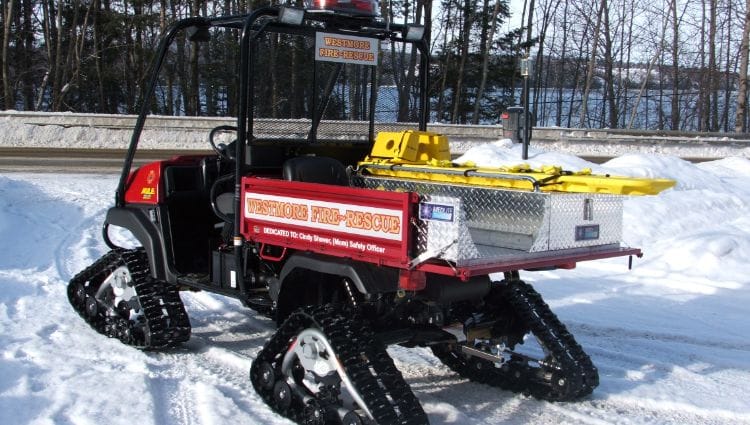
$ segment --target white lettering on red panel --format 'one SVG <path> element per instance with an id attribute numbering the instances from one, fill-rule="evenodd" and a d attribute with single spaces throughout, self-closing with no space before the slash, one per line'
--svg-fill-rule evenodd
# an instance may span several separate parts
<path id="1" fill-rule="evenodd" d="M 299 198 L 255 193 L 246 193 L 244 213 L 245 218 L 286 224 L 376 238 L 400 241 L 402 232 L 402 211 L 397 209 L 388 209 Z"/>

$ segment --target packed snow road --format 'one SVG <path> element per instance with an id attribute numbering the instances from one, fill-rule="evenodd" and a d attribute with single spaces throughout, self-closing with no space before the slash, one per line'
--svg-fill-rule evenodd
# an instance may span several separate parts
<path id="1" fill-rule="evenodd" d="M 625 244 L 644 248 L 644 259 L 636 259 L 629 272 L 626 258 L 579 264 L 573 271 L 521 273 L 543 296 L 593 359 L 600 371 L 601 383 L 592 396 L 575 403 L 548 403 L 470 382 L 452 373 L 425 349 L 389 348 L 390 353 L 425 408 L 431 423 L 584 424 L 750 424 L 750 317 L 747 313 L 750 298 L 750 160 L 735 157 L 696 165 L 671 157 L 634 155 L 617 158 L 600 167 L 575 157 L 532 151 L 531 164 L 560 164 L 571 170 L 589 166 L 596 172 L 676 178 L 677 187 L 658 196 L 627 199 L 625 206 Z M 290 423 L 273 413 L 254 392 L 247 377 L 251 361 L 274 329 L 272 322 L 259 317 L 233 300 L 206 293 L 182 294 L 193 326 L 193 338 L 180 348 L 164 353 L 141 352 L 95 333 L 69 306 L 64 292 L 69 278 L 107 252 L 99 234 L 104 214 L 112 202 L 116 179 L 113 175 L 0 173 L 0 390 L 0 423 L 5 424 L 245 424 Z M 501 142 L 473 149 L 465 158 L 490 166 L 516 161 L 519 149 Z"/>

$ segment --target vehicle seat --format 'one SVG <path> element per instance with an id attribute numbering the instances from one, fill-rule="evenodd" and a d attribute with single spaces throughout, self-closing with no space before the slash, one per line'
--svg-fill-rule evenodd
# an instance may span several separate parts
<path id="1" fill-rule="evenodd" d="M 286 160 L 282 167 L 282 174 L 284 179 L 290 181 L 294 181 L 335 185 L 346 186 L 350 184 L 346 168 L 342 163 L 335 159 L 330 157 L 306 156 L 300 156 Z"/>

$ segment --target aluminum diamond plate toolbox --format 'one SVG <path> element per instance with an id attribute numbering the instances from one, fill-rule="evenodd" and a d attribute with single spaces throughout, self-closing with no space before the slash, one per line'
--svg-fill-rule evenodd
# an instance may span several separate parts
<path id="1" fill-rule="evenodd" d="M 354 186 L 391 191 L 406 191 L 419 193 L 420 207 L 417 223 L 417 248 L 422 258 L 440 258 L 454 262 L 459 266 L 482 264 L 501 259 L 534 253 L 540 255 L 562 250 L 577 250 L 602 246 L 619 246 L 622 235 L 622 197 L 613 195 L 548 192 L 533 192 L 417 181 L 358 175 L 354 175 L 353 182 Z"/>

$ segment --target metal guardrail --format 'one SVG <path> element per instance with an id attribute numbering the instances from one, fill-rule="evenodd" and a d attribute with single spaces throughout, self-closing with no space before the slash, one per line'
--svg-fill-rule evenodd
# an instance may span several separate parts
<path id="1" fill-rule="evenodd" d="M 76 127 L 89 127 L 107 129 L 133 129 L 136 119 L 135 115 L 87 114 L 73 113 L 50 113 L 36 112 L 6 111 L 0 113 L 0 119 L 7 117 L 19 121 L 24 124 L 44 126 L 55 125 L 67 128 Z M 146 120 L 144 130 L 207 131 L 219 125 L 231 125 L 235 123 L 234 118 L 212 117 L 181 117 L 161 116 L 153 115 Z M 449 137 L 486 139 L 497 139 L 502 137 L 502 126 L 484 126 L 437 124 L 429 124 L 430 130 L 443 134 Z M 267 134 L 275 134 L 280 135 L 295 131 L 299 128 L 304 127 L 309 128 L 309 121 L 301 120 L 255 119 L 254 126 L 255 130 Z M 347 123 L 345 132 L 353 134 L 362 134 L 368 132 L 368 122 L 356 122 Z M 413 129 L 418 125 L 414 123 L 388 123 L 389 128 Z"/>
<path id="2" fill-rule="evenodd" d="M 593 151 L 603 157 L 636 152 L 649 152 L 696 158 L 712 158 L 730 156 L 750 157 L 750 134 L 682 132 L 610 129 L 538 128 L 533 129 L 532 146 L 579 155 L 584 154 L 591 156 Z M 122 115 L 5 111 L 0 113 L 0 124 L 3 120 L 35 126 L 58 126 L 66 128 L 93 128 L 103 130 L 123 130 L 112 137 L 124 143 L 136 120 L 135 115 Z M 231 118 L 150 116 L 144 130 L 180 132 L 196 142 L 196 148 L 205 148 L 204 141 L 210 129 L 220 125 L 231 125 L 235 122 Z M 497 141 L 503 137 L 503 128 L 499 125 L 460 125 L 433 123 L 428 125 L 429 130 L 446 135 L 451 141 L 452 153 L 463 153 L 476 143 Z M 256 132 L 271 135 L 293 134 L 309 126 L 305 120 L 289 120 L 257 119 L 254 124 Z M 367 134 L 367 122 L 350 122 L 340 136 Z M 389 130 L 413 129 L 417 126 L 412 123 L 399 123 L 387 125 Z M 28 144 L 32 145 L 37 141 L 29 139 Z"/>
<path id="3" fill-rule="evenodd" d="M 598 140 L 632 138 L 660 139 L 717 142 L 750 141 L 750 133 L 729 133 L 627 129 L 584 129 L 556 127 L 536 127 L 532 138 L 537 140 L 558 139 L 562 137 L 577 139 L 594 139 Z M 58 125 L 64 127 L 90 127 L 112 129 L 132 129 L 136 119 L 135 115 L 92 114 L 86 113 L 57 113 L 14 111 L 0 111 L 0 118 L 8 117 L 21 121 L 25 124 L 40 125 Z M 146 122 L 146 129 L 164 130 L 197 131 L 209 130 L 219 125 L 230 125 L 234 123 L 234 117 L 211 117 L 163 116 L 153 115 Z M 496 139 L 502 137 L 502 125 L 476 125 L 429 123 L 428 129 L 448 136 L 461 137 L 471 137 L 483 139 Z M 303 120 L 257 119 L 255 127 L 270 132 L 282 132 L 292 127 L 302 124 Z M 367 130 L 368 122 L 351 122 L 350 127 L 352 133 Z M 406 129 L 414 129 L 415 123 L 388 123 L 388 127 L 402 127 Z"/>

